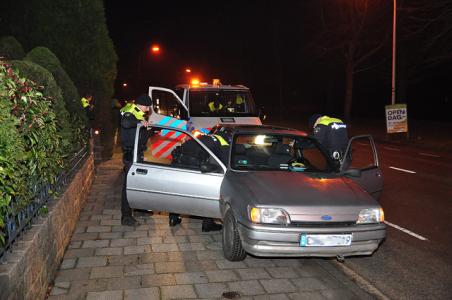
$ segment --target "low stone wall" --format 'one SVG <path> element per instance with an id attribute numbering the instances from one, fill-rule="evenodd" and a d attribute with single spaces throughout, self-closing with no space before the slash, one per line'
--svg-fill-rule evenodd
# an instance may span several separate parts
<path id="1" fill-rule="evenodd" d="M 23 237 L 13 248 L 12 253 L 7 254 L 7 264 L 0 264 L 0 300 L 31 299 L 44 299 L 46 294 L 49 283 L 53 280 L 56 270 L 63 256 L 79 217 L 81 209 L 86 199 L 94 177 L 94 161 L 92 152 L 80 167 L 66 187 L 65 191 L 60 197 L 49 202 L 48 207 L 49 211 L 47 215 L 38 218 L 30 230 L 26 231 Z"/>

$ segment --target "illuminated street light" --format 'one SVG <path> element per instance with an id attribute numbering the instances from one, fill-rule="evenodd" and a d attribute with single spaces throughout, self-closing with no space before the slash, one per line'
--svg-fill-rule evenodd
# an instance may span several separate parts
<path id="1" fill-rule="evenodd" d="M 123 87 L 127 87 L 128 85 L 125 81 L 122 85 Z"/>
<path id="2" fill-rule="evenodd" d="M 159 54 L 160 52 L 160 46 L 158 45 L 152 45 L 151 48 L 151 52 L 154 54 Z"/>
<path id="3" fill-rule="evenodd" d="M 190 68 L 186 68 L 185 71 L 187 73 L 191 73 L 191 69 Z"/>
<path id="4" fill-rule="evenodd" d="M 200 84 L 200 80 L 198 78 L 194 78 L 191 80 L 191 84 L 194 85 L 199 85 Z"/>

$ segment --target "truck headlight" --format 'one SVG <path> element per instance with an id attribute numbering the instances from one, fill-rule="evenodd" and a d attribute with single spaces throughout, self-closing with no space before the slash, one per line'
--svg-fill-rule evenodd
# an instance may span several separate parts
<path id="1" fill-rule="evenodd" d="M 250 220 L 254 223 L 267 224 L 290 224 L 290 218 L 287 212 L 282 209 L 278 208 L 265 208 L 253 207 L 249 207 L 249 216 Z"/>
<path id="2" fill-rule="evenodd" d="M 357 224 L 362 224 L 379 223 L 384 222 L 384 212 L 382 208 L 368 208 L 370 209 L 365 209 L 361 210 L 358 217 Z"/>

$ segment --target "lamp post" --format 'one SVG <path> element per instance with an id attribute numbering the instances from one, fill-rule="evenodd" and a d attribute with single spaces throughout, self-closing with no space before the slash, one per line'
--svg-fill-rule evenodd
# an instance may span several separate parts
<path id="1" fill-rule="evenodd" d="M 391 104 L 394 105 L 396 101 L 396 30 L 396 26 L 397 4 L 397 0 L 393 0 L 393 30 L 392 51 L 392 83 L 391 100 Z"/>

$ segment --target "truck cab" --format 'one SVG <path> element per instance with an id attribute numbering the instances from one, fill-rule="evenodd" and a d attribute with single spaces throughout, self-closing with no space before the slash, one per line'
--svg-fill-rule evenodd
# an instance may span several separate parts
<path id="1" fill-rule="evenodd" d="M 213 126 L 220 123 L 245 124 L 262 125 L 250 89 L 242 85 L 223 85 L 218 80 L 214 80 L 212 84 L 205 83 L 187 84 L 183 84 L 176 86 L 174 90 L 160 87 L 149 87 L 149 95 L 153 101 L 152 113 L 148 121 L 153 124 L 175 127 L 190 131 L 197 130 L 204 133 L 208 133 Z"/>

